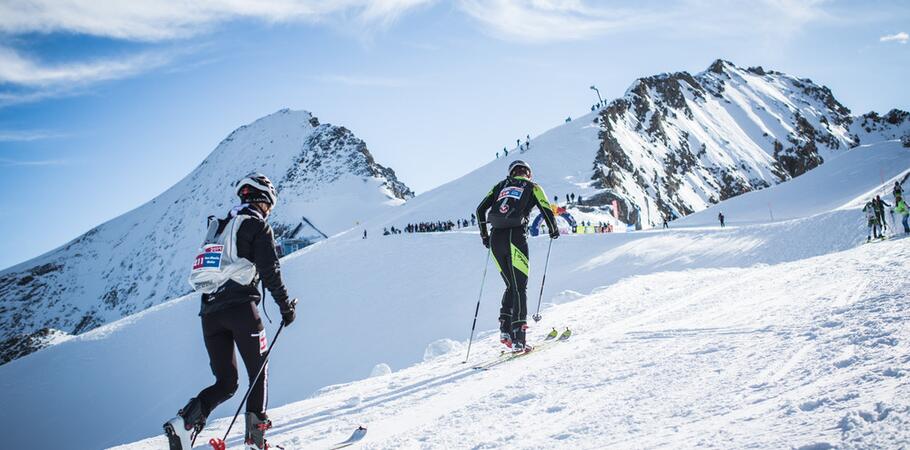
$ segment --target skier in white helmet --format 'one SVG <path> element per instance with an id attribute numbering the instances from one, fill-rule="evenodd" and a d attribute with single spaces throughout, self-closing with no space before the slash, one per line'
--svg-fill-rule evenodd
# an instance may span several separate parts
<path id="1" fill-rule="evenodd" d="M 171 450 L 189 450 L 196 434 L 202 429 L 209 414 L 220 404 L 233 396 L 239 385 L 234 347 L 237 347 L 251 382 L 265 362 L 267 339 L 257 307 L 262 298 L 257 286 L 260 282 L 268 289 L 280 309 L 283 325 L 289 326 L 295 319 L 295 300 L 290 300 L 282 278 L 272 230 L 266 219 L 277 202 L 277 193 L 269 178 L 254 172 L 236 183 L 236 193 L 243 204 L 232 209 L 225 218 L 211 221 L 202 251 L 194 264 L 189 283 L 202 294 L 200 317 L 203 336 L 215 382 L 192 398 L 164 427 Z M 266 414 L 268 371 L 267 364 L 251 390 L 246 405 L 245 449 L 260 450 L 269 448 L 264 434 L 272 425 Z"/>

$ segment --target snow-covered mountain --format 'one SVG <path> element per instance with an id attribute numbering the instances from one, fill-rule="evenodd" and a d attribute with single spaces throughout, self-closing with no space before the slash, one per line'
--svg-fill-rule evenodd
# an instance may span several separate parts
<path id="1" fill-rule="evenodd" d="M 906 135 L 910 129 L 907 112 L 893 111 L 883 118 L 874 113 L 857 118 L 850 116 L 850 110 L 837 101 L 829 89 L 812 81 L 757 67 L 744 69 L 724 60 L 717 60 L 704 72 L 694 75 L 682 72 L 642 78 L 633 83 L 624 96 L 605 107 L 596 119 L 601 126 L 601 145 L 595 158 L 591 203 L 601 203 L 615 199 L 628 206 L 624 212 L 631 222 L 642 221 L 646 226 L 659 224 L 663 216 L 681 217 L 742 193 L 764 188 L 803 174 L 835 155 L 862 143 L 873 143 Z"/>
<path id="2" fill-rule="evenodd" d="M 414 195 L 409 188 L 397 179 L 393 170 L 376 163 L 362 140 L 344 127 L 321 123 L 310 112 L 283 110 L 236 129 L 187 177 L 148 203 L 95 228 L 58 249 L 0 272 L 0 363 L 62 338 L 60 331 L 77 335 L 115 319 L 135 313 L 189 291 L 186 272 L 205 230 L 207 215 L 222 216 L 237 201 L 232 183 L 251 171 L 265 172 L 277 185 L 280 199 L 270 220 L 278 236 L 313 241 L 343 231 L 384 210 L 393 209 Z"/>

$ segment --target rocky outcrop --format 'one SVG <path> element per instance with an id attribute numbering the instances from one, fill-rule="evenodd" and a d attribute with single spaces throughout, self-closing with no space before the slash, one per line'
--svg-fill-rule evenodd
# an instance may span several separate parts
<path id="1" fill-rule="evenodd" d="M 595 122 L 600 126 L 600 148 L 595 156 L 592 175 L 593 185 L 605 193 L 590 198 L 611 202 L 616 198 L 629 205 L 626 211 L 640 211 L 640 218 L 625 213 L 630 224 L 640 219 L 645 227 L 659 224 L 664 217 L 679 217 L 740 194 L 791 179 L 823 163 L 826 157 L 856 145 L 861 138 L 849 133 L 853 120 L 848 109 L 838 102 L 827 87 L 760 67 L 742 69 L 727 61 L 716 59 L 705 72 L 694 75 L 684 72 L 657 75 L 636 80 L 622 98 L 616 99 L 601 110 Z M 870 117 L 866 120 L 870 129 L 882 126 L 882 122 L 906 120 L 896 113 L 888 119 Z"/>

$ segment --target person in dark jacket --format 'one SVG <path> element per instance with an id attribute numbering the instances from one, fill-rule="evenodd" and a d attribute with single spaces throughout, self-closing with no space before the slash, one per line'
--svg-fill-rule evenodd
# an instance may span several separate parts
<path id="1" fill-rule="evenodd" d="M 528 217 L 533 207 L 537 207 L 544 218 L 551 239 L 559 238 L 559 231 L 553 211 L 542 188 L 531 180 L 531 168 L 527 163 L 517 160 L 510 165 L 508 177 L 495 185 L 483 199 L 477 208 L 477 214 L 483 246 L 489 248 L 506 285 L 500 312 L 501 342 L 516 352 L 530 351 L 525 338 L 527 327 L 527 283 L 530 269 L 527 236 Z M 492 232 L 488 234 L 487 223 L 491 224 Z"/>
<path id="2" fill-rule="evenodd" d="M 237 193 L 243 204 L 235 207 L 227 217 L 218 221 L 218 234 L 233 233 L 228 237 L 236 247 L 237 261 L 249 267 L 251 283 L 241 284 L 231 277 L 210 294 L 202 294 L 200 311 L 202 332 L 215 382 L 201 391 L 180 410 L 175 418 L 164 425 L 172 450 L 190 450 L 190 440 L 202 429 L 209 414 L 220 404 L 232 397 L 238 388 L 238 373 L 234 347 L 238 349 L 250 381 L 254 379 L 262 366 L 262 374 L 252 387 L 246 403 L 246 427 L 245 442 L 248 449 L 265 449 L 267 445 L 264 437 L 265 431 L 272 426 L 266 414 L 267 402 L 268 367 L 265 363 L 267 344 L 266 333 L 258 312 L 258 305 L 262 299 L 258 286 L 260 282 L 270 293 L 280 309 L 283 326 L 289 326 L 295 319 L 295 300 L 290 300 L 281 276 L 280 266 L 272 230 L 266 219 L 277 201 L 277 192 L 268 178 L 260 174 L 251 174 L 237 183 Z"/>
<path id="3" fill-rule="evenodd" d="M 883 234 L 885 230 L 889 228 L 885 219 L 885 208 L 893 206 L 889 204 L 881 199 L 880 195 L 876 195 L 876 196 L 873 200 L 873 205 L 875 213 L 881 228 Z"/>

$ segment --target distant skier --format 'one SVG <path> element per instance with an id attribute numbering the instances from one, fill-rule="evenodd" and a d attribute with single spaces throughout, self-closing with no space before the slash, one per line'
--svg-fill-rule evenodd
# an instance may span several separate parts
<path id="1" fill-rule="evenodd" d="M 216 379 L 214 384 L 204 389 L 195 396 L 164 426 L 171 450 L 189 450 L 194 437 L 202 429 L 209 414 L 219 405 L 233 396 L 238 387 L 238 374 L 234 346 L 238 349 L 251 382 L 265 362 L 266 335 L 257 307 L 262 298 L 256 286 L 261 280 L 279 306 L 284 326 L 290 325 L 295 319 L 294 301 L 290 300 L 282 278 L 272 230 L 266 219 L 277 201 L 277 192 L 268 178 L 260 174 L 250 174 L 237 183 L 237 193 L 243 204 L 232 209 L 225 218 L 216 220 L 210 224 L 202 254 L 196 260 L 190 280 L 195 289 L 202 292 L 200 313 L 203 339 L 210 359 L 209 364 Z M 266 449 L 265 432 L 272 425 L 266 414 L 268 369 L 267 364 L 251 391 L 246 403 L 245 449 L 251 450 Z"/>
<path id="2" fill-rule="evenodd" d="M 893 210 L 902 215 L 902 223 L 905 234 L 910 234 L 910 226 L 908 226 L 908 216 L 910 216 L 910 211 L 906 203 L 900 195 L 897 195 L 895 202 L 896 206 Z"/>
<path id="3" fill-rule="evenodd" d="M 895 198 L 900 197 L 902 197 L 903 193 L 902 192 L 902 187 L 900 183 L 896 181 L 893 188 L 893 194 Z"/>
<path id="4" fill-rule="evenodd" d="M 477 213 L 482 241 L 485 247 L 490 248 L 506 286 L 501 305 L 500 318 L 501 342 L 516 352 L 530 351 L 531 347 L 526 344 L 527 297 L 526 292 L 530 267 L 527 239 L 526 235 L 529 215 L 532 208 L 536 206 L 544 218 L 551 239 L 556 239 L 560 236 L 555 217 L 543 189 L 531 180 L 532 172 L 528 163 L 518 160 L 511 163 L 507 178 L 494 186 L 477 207 Z M 493 231 L 488 235 L 487 226 L 488 221 Z"/>
<path id="5" fill-rule="evenodd" d="M 722 212 L 718 214 L 718 219 L 721 227 L 724 228 L 725 226 L 725 217 L 722 213 Z"/>
<path id="6" fill-rule="evenodd" d="M 666 215 L 663 215 L 663 227 L 664 229 L 668 229 L 669 228 L 668 223 L 668 219 Z"/>
<path id="7" fill-rule="evenodd" d="M 881 228 L 882 234 L 884 234 L 884 230 L 888 228 L 885 218 L 885 207 L 891 207 L 891 205 L 885 202 L 878 195 L 874 198 L 873 203 L 874 209 Z"/>
<path id="8" fill-rule="evenodd" d="M 368 230 L 364 229 L 362 237 L 362 239 L 367 239 L 367 231 Z"/>
<path id="9" fill-rule="evenodd" d="M 867 225 L 869 229 L 869 234 L 867 237 L 867 242 L 879 238 L 879 227 L 880 225 L 877 218 L 877 214 L 875 210 L 873 199 L 866 203 L 862 210 L 864 212 L 867 219 Z"/>

